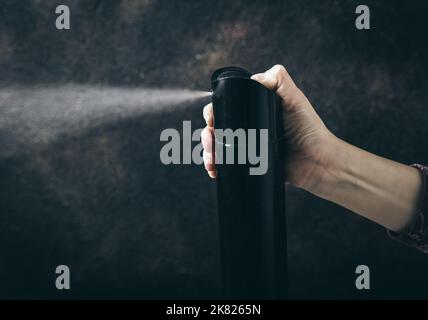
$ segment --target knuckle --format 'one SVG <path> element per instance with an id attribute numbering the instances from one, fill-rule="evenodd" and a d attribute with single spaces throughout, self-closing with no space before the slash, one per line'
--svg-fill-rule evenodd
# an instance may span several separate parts
<path id="1" fill-rule="evenodd" d="M 213 158 L 212 154 L 209 153 L 204 151 L 203 155 L 204 165 L 206 169 L 211 169 L 213 166 Z"/>
<path id="2" fill-rule="evenodd" d="M 204 146 L 205 146 L 206 143 L 210 136 L 210 133 L 207 128 L 204 128 L 201 133 L 201 139 Z"/>
<path id="3" fill-rule="evenodd" d="M 208 110 L 206 105 L 203 110 L 203 114 L 204 118 L 207 118 L 208 116 Z"/>
<path id="4" fill-rule="evenodd" d="M 287 75 L 287 70 L 284 66 L 280 64 L 276 64 L 274 67 L 275 72 L 279 75 L 283 75 L 281 76 Z"/>

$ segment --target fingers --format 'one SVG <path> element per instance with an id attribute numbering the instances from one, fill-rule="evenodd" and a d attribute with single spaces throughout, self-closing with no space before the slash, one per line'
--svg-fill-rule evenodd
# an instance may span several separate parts
<path id="1" fill-rule="evenodd" d="M 212 178 L 216 178 L 217 174 L 215 167 L 215 152 L 213 147 L 214 135 L 214 122 L 212 105 L 211 103 L 204 107 L 203 112 L 203 116 L 206 122 L 207 126 L 202 130 L 201 135 L 202 144 L 204 149 L 203 154 L 203 158 L 206 171 L 207 169 L 208 175 Z"/>
<path id="2" fill-rule="evenodd" d="M 202 144 L 204 148 L 204 151 L 211 154 L 214 153 L 213 147 L 214 129 L 213 127 L 206 127 L 202 130 L 201 134 L 201 138 Z"/>
<path id="3" fill-rule="evenodd" d="M 255 74 L 251 78 L 259 82 L 266 87 L 271 90 L 275 90 L 280 97 L 285 101 L 290 101 L 296 98 L 296 95 L 301 95 L 300 91 L 295 84 L 291 77 L 283 65 L 276 65 L 275 66 L 263 73 Z"/>
<path id="4" fill-rule="evenodd" d="M 215 178 L 217 174 L 214 163 L 214 155 L 213 153 L 209 153 L 204 150 L 203 155 L 203 159 L 205 164 L 205 168 L 208 174 L 211 178 Z"/>
<path id="5" fill-rule="evenodd" d="M 216 176 L 215 159 L 215 153 L 213 147 L 213 138 L 214 134 L 213 130 L 215 130 L 211 127 L 205 127 L 202 132 L 201 134 L 201 138 L 204 149 L 203 154 L 203 158 L 205 169 L 207 170 L 208 174 L 211 178 L 215 178 Z"/>
<path id="6" fill-rule="evenodd" d="M 203 116 L 205 120 L 208 127 L 213 127 L 214 123 L 213 122 L 213 112 L 212 103 L 211 103 L 207 105 L 206 105 L 203 110 Z"/>

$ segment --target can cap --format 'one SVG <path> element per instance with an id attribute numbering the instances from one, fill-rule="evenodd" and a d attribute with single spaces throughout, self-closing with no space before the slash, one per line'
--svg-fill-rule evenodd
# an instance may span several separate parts
<path id="1" fill-rule="evenodd" d="M 269 141 L 273 142 L 281 138 L 283 133 L 281 129 L 282 115 L 279 98 L 275 92 L 268 89 L 258 82 L 251 79 L 251 73 L 243 68 L 231 66 L 219 69 L 212 74 L 211 81 L 213 92 L 212 98 L 215 128 L 224 130 L 229 129 L 235 131 L 242 128 L 246 132 L 251 129 L 256 129 L 256 132 L 262 132 L 258 129 L 268 129 Z"/>
<path id="2" fill-rule="evenodd" d="M 214 82 L 221 79 L 232 78 L 247 78 L 247 79 L 251 77 L 251 73 L 245 69 L 240 67 L 230 66 L 231 67 L 226 67 L 215 70 L 211 77 L 211 82 Z"/>

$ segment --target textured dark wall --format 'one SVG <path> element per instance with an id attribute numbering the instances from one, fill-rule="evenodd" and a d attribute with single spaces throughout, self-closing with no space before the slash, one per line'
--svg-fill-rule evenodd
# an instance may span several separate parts
<path id="1" fill-rule="evenodd" d="M 194 128 L 203 126 L 201 117 L 202 101 L 187 103 L 174 111 L 161 110 L 69 131 L 65 134 L 49 136 L 55 121 L 46 121 L 38 128 L 52 139 L 23 142 L 14 128 L 6 125 L 21 92 L 7 89 L 70 84 L 148 88 L 182 88 L 209 89 L 209 75 L 215 68 L 226 65 L 240 65 L 260 72 L 277 63 L 284 64 L 334 133 L 352 143 L 383 156 L 407 163 L 428 163 L 427 129 L 428 107 L 426 71 L 428 64 L 426 33 L 428 27 L 427 4 L 423 1 L 364 1 L 372 11 L 372 31 L 356 31 L 354 10 L 360 1 L 345 0 L 301 1 L 243 1 L 67 0 L 0 0 L 0 70 L 2 126 L 0 130 L 0 169 L 0 297 L 213 297 L 218 295 L 218 237 L 214 184 L 199 166 L 164 166 L 159 162 L 160 130 L 169 127 L 180 128 L 183 120 L 191 120 Z M 294 298 L 395 298 L 428 297 L 428 257 L 389 240 L 382 228 L 343 209 L 296 189 L 290 189 L 287 195 L 290 296 Z M 72 271 L 72 291 L 60 292 L 54 288 L 54 267 L 66 263 Z M 371 269 L 371 291 L 359 292 L 354 288 L 355 266 L 366 263 Z M 71 31 L 56 31 L 54 9 L 57 4 L 69 4 L 71 11 Z M 31 120 L 31 108 L 45 104 L 43 98 L 33 99 L 30 93 L 17 108 Z M 51 119 L 63 117 L 61 112 Z"/>

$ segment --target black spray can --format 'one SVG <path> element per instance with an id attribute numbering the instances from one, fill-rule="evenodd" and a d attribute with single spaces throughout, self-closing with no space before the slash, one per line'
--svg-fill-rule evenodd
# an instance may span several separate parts
<path id="1" fill-rule="evenodd" d="M 286 277 L 287 267 L 284 161 L 282 114 L 279 97 L 273 92 L 250 78 L 251 74 L 242 68 L 228 67 L 214 71 L 211 79 L 213 94 L 212 98 L 214 115 L 217 180 L 218 204 L 223 291 L 226 298 L 247 299 L 259 298 L 264 299 L 280 299 L 286 297 L 287 281 Z M 233 164 L 226 158 L 233 149 Z M 230 131 L 237 132 L 232 139 L 226 140 Z M 247 154 L 246 162 L 239 160 L 239 156 Z M 241 138 L 244 131 L 246 139 Z M 259 164 L 257 158 L 254 154 L 259 155 Z"/>

